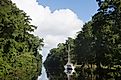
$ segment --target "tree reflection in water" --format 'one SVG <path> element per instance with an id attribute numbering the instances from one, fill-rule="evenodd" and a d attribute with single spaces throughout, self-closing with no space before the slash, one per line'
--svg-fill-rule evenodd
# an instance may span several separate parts
<path id="1" fill-rule="evenodd" d="M 78 68 L 75 69 L 76 71 L 77 72 L 72 75 L 66 75 L 65 71 L 64 73 L 64 68 L 52 67 L 54 68 L 46 68 L 47 76 L 49 79 L 50 80 L 120 80 L 121 78 L 120 74 L 121 74 L 120 70 L 121 71 L 120 69 L 119 71 L 111 70 L 101 69 L 96 71 L 96 70 L 92 72 L 90 69 L 86 69 Z M 69 73 L 72 71 L 70 70 L 67 72 Z M 116 76 L 111 76 L 114 75 Z"/>

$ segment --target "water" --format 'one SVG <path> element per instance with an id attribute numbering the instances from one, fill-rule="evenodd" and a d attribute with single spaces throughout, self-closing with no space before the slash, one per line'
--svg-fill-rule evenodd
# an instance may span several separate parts
<path id="1" fill-rule="evenodd" d="M 48 80 L 46 71 L 44 66 L 42 64 L 42 73 L 38 78 L 37 80 Z"/>
<path id="2" fill-rule="evenodd" d="M 91 70 L 89 69 L 82 69 L 80 68 L 76 69 L 76 73 L 75 73 L 72 75 L 67 75 L 64 71 L 63 69 L 55 67 L 53 68 L 47 68 L 47 72 L 48 71 L 47 73 L 45 69 L 43 65 L 42 70 L 42 75 L 38 77 L 38 80 L 121 80 L 121 72 L 119 71 L 114 71 L 110 70 L 112 71 L 105 69 L 99 69 L 101 70 L 91 72 Z M 48 79 L 47 77 L 48 75 Z"/>

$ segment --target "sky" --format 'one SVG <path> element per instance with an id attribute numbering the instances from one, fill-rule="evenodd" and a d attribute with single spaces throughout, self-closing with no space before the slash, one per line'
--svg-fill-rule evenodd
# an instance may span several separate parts
<path id="1" fill-rule="evenodd" d="M 27 13 L 28 17 L 29 15 L 32 20 L 31 23 L 32 24 L 38 27 L 37 28 L 34 32 L 33 34 L 34 34 L 44 39 L 44 44 L 45 44 L 42 50 L 41 52 L 40 50 L 40 55 L 41 53 L 43 57 L 43 61 L 45 60 L 47 55 L 48 55 L 50 49 L 51 49 L 57 46 L 58 43 L 66 42 L 64 41 L 69 37 L 75 38 L 77 34 L 76 33 L 82 29 L 84 23 L 89 21 L 91 18 L 96 12 L 98 8 L 96 1 L 97 0 L 12 0 L 13 3 L 16 3 L 16 6 L 21 10 L 22 10 Z"/>
<path id="2" fill-rule="evenodd" d="M 89 21 L 93 15 L 94 15 L 98 8 L 96 1 L 97 0 L 75 0 L 77 1 L 73 0 L 37 0 L 37 2 L 41 5 L 45 6 L 49 6 L 52 12 L 53 11 L 54 11 L 58 9 L 67 9 L 67 8 L 71 10 L 76 13 L 79 18 L 85 22 Z"/>
<path id="3" fill-rule="evenodd" d="M 57 46 L 58 43 L 60 43 L 64 42 L 67 38 L 68 37 L 72 37 L 73 39 L 76 35 L 76 32 L 80 31 L 83 26 L 84 23 L 92 19 L 90 18 L 96 13 L 97 9 L 98 9 L 97 4 L 95 0 L 12 0 L 13 3 L 16 3 L 16 6 L 20 9 L 27 13 L 27 15 L 29 15 L 32 20 L 31 23 L 32 24 L 37 26 L 37 30 L 35 30 L 34 34 L 40 37 L 40 38 L 44 38 L 44 42 L 45 46 L 44 46 L 42 51 L 40 52 L 43 56 L 43 60 L 45 60 L 46 57 L 49 52 L 49 50 Z"/>

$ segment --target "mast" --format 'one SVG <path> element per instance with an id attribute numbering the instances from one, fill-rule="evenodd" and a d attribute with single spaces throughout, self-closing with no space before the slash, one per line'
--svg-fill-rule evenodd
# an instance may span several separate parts
<path id="1" fill-rule="evenodd" d="M 68 54 L 68 63 L 71 63 L 70 56 L 70 45 L 68 43 L 68 52 L 67 50 Z"/>
<path id="2" fill-rule="evenodd" d="M 68 61 L 66 65 L 63 67 L 65 67 L 65 71 L 64 71 L 67 75 L 68 80 L 71 80 L 71 74 L 72 76 L 75 71 L 74 68 L 75 68 L 71 62 L 71 57 L 70 53 L 71 49 L 70 50 L 71 47 L 69 43 L 68 42 L 67 47 L 68 59 Z"/>

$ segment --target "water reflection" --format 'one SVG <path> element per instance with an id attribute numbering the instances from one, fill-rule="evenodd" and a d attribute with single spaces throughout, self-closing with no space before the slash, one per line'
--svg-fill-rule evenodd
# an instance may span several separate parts
<path id="1" fill-rule="evenodd" d="M 69 75 L 65 73 L 64 70 L 64 68 L 54 67 L 52 68 L 46 68 L 47 76 L 49 80 L 121 80 L 121 75 L 120 77 L 121 73 L 121 70 L 117 71 L 113 70 L 109 71 L 111 70 L 102 69 L 93 71 L 90 69 L 76 68 L 75 71 L 76 69 L 76 73 L 73 73 L 73 75 Z M 69 69 L 67 73 L 71 74 L 69 73 L 71 73 L 71 69 L 70 71 Z"/>
<path id="2" fill-rule="evenodd" d="M 67 69 L 67 71 L 65 70 L 64 72 L 66 73 L 67 77 L 68 80 L 71 80 L 71 76 L 73 75 L 73 70 L 71 69 Z"/>
<path id="3" fill-rule="evenodd" d="M 64 72 L 66 73 L 68 80 L 72 79 L 69 77 L 72 76 L 75 71 L 74 69 L 75 69 L 72 63 L 68 63 L 63 67 L 65 68 Z"/>
<path id="4" fill-rule="evenodd" d="M 40 73 L 42 73 L 39 77 L 38 75 L 38 79 L 36 80 L 48 80 L 45 68 L 42 64 L 42 72 Z"/>

